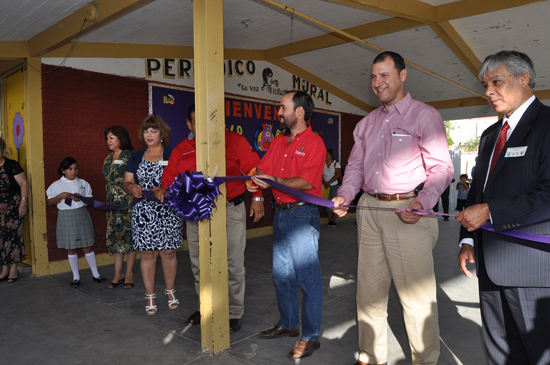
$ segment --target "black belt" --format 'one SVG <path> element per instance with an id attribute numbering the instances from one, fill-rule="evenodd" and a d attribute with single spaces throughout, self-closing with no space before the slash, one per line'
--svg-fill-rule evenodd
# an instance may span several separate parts
<path id="1" fill-rule="evenodd" d="M 242 194 L 228 201 L 227 200 L 227 204 L 229 204 L 233 203 L 235 207 L 236 206 L 237 206 L 245 200 L 245 193 Z"/>
<path id="2" fill-rule="evenodd" d="M 296 201 L 298 202 L 284 203 L 275 203 L 274 205 L 276 209 L 283 210 L 291 209 L 295 207 L 309 205 L 314 205 L 312 204 L 307 202 L 301 201 Z"/>

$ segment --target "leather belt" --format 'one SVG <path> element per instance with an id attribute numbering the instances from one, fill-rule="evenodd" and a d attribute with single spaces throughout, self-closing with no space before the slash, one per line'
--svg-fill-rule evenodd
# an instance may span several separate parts
<path id="1" fill-rule="evenodd" d="M 234 203 L 234 206 L 237 206 L 245 200 L 245 193 L 242 194 L 228 201 L 226 205 L 228 205 L 232 203 Z"/>
<path id="2" fill-rule="evenodd" d="M 394 195 L 382 194 L 372 194 L 368 193 L 368 195 L 375 197 L 377 200 L 384 201 L 394 201 L 407 200 L 415 198 L 417 195 L 413 192 L 408 192 L 410 193 L 392 194 Z"/>
<path id="3" fill-rule="evenodd" d="M 309 205 L 313 205 L 313 204 L 302 201 L 296 201 L 298 202 L 284 203 L 275 203 L 275 208 L 280 210 L 284 210 L 291 209 L 295 207 Z"/>

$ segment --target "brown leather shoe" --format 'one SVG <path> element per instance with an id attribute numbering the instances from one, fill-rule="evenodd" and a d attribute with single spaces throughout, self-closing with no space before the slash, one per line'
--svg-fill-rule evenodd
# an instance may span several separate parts
<path id="1" fill-rule="evenodd" d="M 230 319 L 229 322 L 229 327 L 231 331 L 236 332 L 241 329 L 241 319 L 237 319 L 237 318 L 235 319 Z"/>
<path id="2" fill-rule="evenodd" d="M 362 361 L 358 361 L 353 365 L 370 365 Z M 387 363 L 383 363 L 385 364 L 379 364 L 382 365 L 387 365 Z"/>
<path id="3" fill-rule="evenodd" d="M 298 359 L 304 358 L 310 356 L 316 349 L 320 348 L 320 341 L 308 341 L 301 339 L 292 351 L 288 355 L 289 358 Z"/>
<path id="4" fill-rule="evenodd" d="M 196 311 L 187 319 L 187 323 L 194 325 L 199 324 L 200 324 L 201 318 L 201 316 L 200 311 Z"/>
<path id="5" fill-rule="evenodd" d="M 280 327 L 278 324 L 271 329 L 263 331 L 259 333 L 259 337 L 268 339 L 277 338 L 284 336 L 295 337 L 299 336 L 299 329 L 291 330 Z"/>

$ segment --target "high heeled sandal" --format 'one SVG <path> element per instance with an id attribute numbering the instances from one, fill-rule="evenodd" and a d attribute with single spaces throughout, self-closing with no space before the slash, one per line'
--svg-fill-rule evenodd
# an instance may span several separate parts
<path id="1" fill-rule="evenodd" d="M 168 302 L 168 306 L 170 310 L 174 310 L 178 309 L 179 305 L 179 301 L 178 299 L 174 299 L 170 300 L 169 298 Z M 177 291 L 174 289 L 169 290 L 165 289 L 164 291 L 165 295 L 172 295 L 172 298 L 176 298 L 175 294 L 173 294 Z"/>
<path id="2" fill-rule="evenodd" d="M 148 316 L 149 315 L 156 315 L 157 311 L 157 306 L 152 304 L 153 303 L 153 299 L 156 299 L 156 295 L 155 293 L 151 294 L 147 294 L 146 292 L 146 300 L 152 305 L 146 305 L 145 309 Z"/>

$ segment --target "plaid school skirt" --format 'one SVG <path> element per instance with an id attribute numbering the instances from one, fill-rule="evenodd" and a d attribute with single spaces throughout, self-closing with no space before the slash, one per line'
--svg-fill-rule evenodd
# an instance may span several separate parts
<path id="1" fill-rule="evenodd" d="M 77 249 L 92 246 L 95 242 L 94 232 L 92 222 L 88 211 L 86 207 L 81 207 L 81 208 L 65 210 L 58 210 L 58 214 L 56 236 L 58 248 L 67 249 Z"/>

